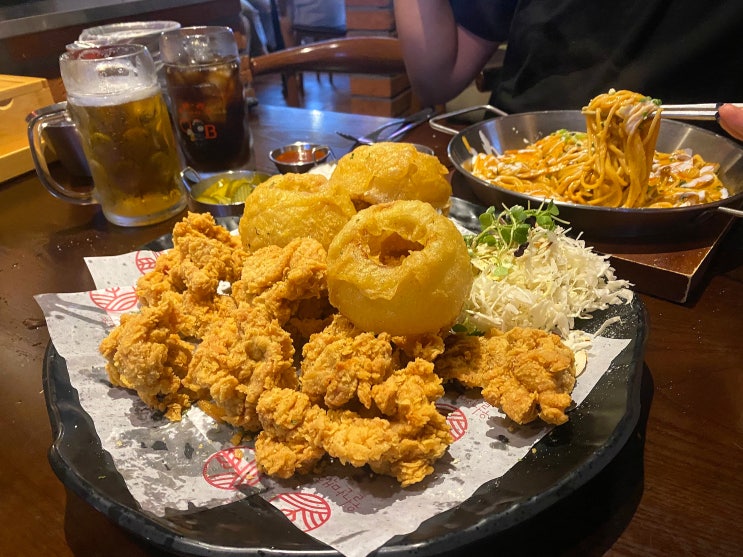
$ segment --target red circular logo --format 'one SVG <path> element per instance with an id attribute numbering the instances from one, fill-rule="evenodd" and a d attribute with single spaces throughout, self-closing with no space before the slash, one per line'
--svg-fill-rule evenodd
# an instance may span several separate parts
<path id="1" fill-rule="evenodd" d="M 442 415 L 446 416 L 446 420 L 450 427 L 450 430 L 454 441 L 461 439 L 467 431 L 468 427 L 468 422 L 465 414 L 457 407 L 453 405 L 445 403 L 437 402 L 436 405 L 437 409 Z"/>
<path id="2" fill-rule="evenodd" d="M 329 505 L 325 499 L 319 495 L 296 492 L 280 494 L 269 501 L 280 510 L 299 528 L 304 532 L 308 532 L 315 529 L 324 524 L 330 519 L 331 514 L 331 510 Z"/>
<path id="3" fill-rule="evenodd" d="M 233 447 L 213 454 L 205 461 L 202 471 L 204 479 L 214 487 L 226 490 L 235 490 L 242 485 L 256 486 L 259 482 L 259 476 L 253 450 L 247 447 Z"/>
<path id="4" fill-rule="evenodd" d="M 135 307 L 138 301 L 134 288 L 130 287 L 113 287 L 103 290 L 94 291 L 89 294 L 92 301 L 95 305 L 107 311 L 121 313 L 129 310 Z"/>

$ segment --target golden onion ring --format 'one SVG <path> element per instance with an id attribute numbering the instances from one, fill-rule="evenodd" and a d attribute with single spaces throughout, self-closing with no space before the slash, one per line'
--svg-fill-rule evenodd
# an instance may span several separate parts
<path id="1" fill-rule="evenodd" d="M 343 227 L 330 244 L 328 252 L 328 290 L 331 304 L 361 329 L 378 333 L 383 331 L 396 335 L 414 335 L 441 331 L 454 323 L 470 290 L 473 278 L 468 251 L 462 236 L 453 223 L 427 203 L 415 200 L 401 200 L 372 206 L 360 211 Z"/>
<path id="2" fill-rule="evenodd" d="M 382 142 L 369 145 L 360 146 L 339 159 L 337 165 L 330 178 L 330 182 L 348 193 L 359 209 L 370 205 L 404 199 L 425 201 L 443 212 L 448 212 L 452 190 L 451 185 L 447 178 L 447 169 L 435 156 L 419 152 L 413 144 L 407 143 Z"/>
<path id="3" fill-rule="evenodd" d="M 239 224 L 239 232 L 244 247 L 250 252 L 269 245 L 285 246 L 295 239 L 301 237 L 311 237 L 318 241 L 327 249 L 332 239 L 345 223 L 355 214 L 356 210 L 349 196 L 330 184 L 324 176 L 316 174 L 304 174 L 289 173 L 273 176 L 256 187 L 246 200 L 242 217 Z"/>

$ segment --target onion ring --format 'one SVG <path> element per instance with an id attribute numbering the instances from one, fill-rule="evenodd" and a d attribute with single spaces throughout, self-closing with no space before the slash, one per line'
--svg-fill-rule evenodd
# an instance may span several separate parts
<path id="1" fill-rule="evenodd" d="M 414 200 L 402 200 L 372 206 L 358 212 L 339 232 L 329 246 L 327 279 L 330 303 L 358 327 L 378 333 L 383 331 L 396 335 L 413 335 L 437 332 L 454 323 L 469 293 L 473 278 L 469 254 L 463 238 L 453 223 L 427 203 Z"/>
<path id="2" fill-rule="evenodd" d="M 268 180 L 258 185 L 246 199 L 244 211 L 239 224 L 239 232 L 244 247 L 250 252 L 271 245 L 285 246 L 295 239 L 301 237 L 310 237 L 316 239 L 327 249 L 332 239 L 341 227 L 357 212 L 349 196 L 330 184 L 324 176 L 313 174 L 300 174 L 289 173 L 270 177 Z"/>
<path id="3" fill-rule="evenodd" d="M 448 171 L 436 156 L 419 152 L 413 144 L 406 143 L 381 142 L 370 145 L 362 145 L 340 158 L 330 178 L 331 183 L 338 186 L 349 194 L 357 208 L 363 208 L 375 204 L 404 199 L 425 201 L 446 214 L 449 208 L 452 189 L 447 177 Z"/>

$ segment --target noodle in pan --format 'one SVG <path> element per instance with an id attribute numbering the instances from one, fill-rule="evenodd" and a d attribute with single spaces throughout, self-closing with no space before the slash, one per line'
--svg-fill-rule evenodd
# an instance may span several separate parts
<path id="1" fill-rule="evenodd" d="M 700 156 L 683 149 L 668 153 L 656 152 L 655 148 L 659 130 L 661 109 L 659 102 L 635 92 L 611 90 L 592 99 L 582 111 L 586 118 L 586 132 L 558 130 L 520 149 L 507 150 L 501 155 L 479 153 L 472 160 L 472 174 L 479 178 L 501 187 L 522 193 L 556 200 L 588 205 L 629 208 L 662 208 L 695 205 L 727 198 L 728 192 L 716 174 L 719 165 L 707 162 Z"/>

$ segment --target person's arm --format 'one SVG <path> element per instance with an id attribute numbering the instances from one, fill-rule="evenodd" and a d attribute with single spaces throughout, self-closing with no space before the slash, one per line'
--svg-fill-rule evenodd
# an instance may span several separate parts
<path id="1" fill-rule="evenodd" d="M 722 128 L 733 137 L 743 141 L 743 108 L 730 104 L 724 104 L 719 107 L 719 122 Z"/>
<path id="2" fill-rule="evenodd" d="M 489 60 L 498 44 L 476 36 L 457 25 L 450 6 L 447 0 L 395 0 L 394 5 L 397 33 L 401 43 L 407 71 L 413 89 L 424 104 L 438 104 L 451 100 L 471 83 Z"/>

